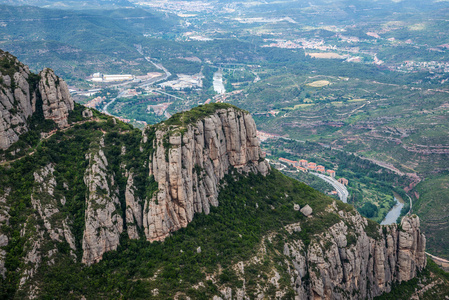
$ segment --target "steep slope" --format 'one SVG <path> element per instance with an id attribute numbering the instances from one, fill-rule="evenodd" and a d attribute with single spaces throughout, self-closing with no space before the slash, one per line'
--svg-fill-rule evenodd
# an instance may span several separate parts
<path id="1" fill-rule="evenodd" d="M 156 149 L 151 159 L 150 166 L 150 176 L 154 176 L 159 188 L 153 202 L 148 202 L 145 207 L 144 221 L 146 238 L 151 241 L 164 239 L 170 232 L 186 226 L 193 218 L 194 214 L 204 212 L 208 214 L 211 206 L 219 206 L 217 199 L 220 180 L 227 174 L 230 168 L 267 175 L 270 166 L 263 158 L 256 135 L 255 123 L 249 114 L 233 107 L 222 105 L 210 116 L 205 117 L 185 127 L 162 124 L 157 128 L 153 145 Z M 179 117 L 181 122 L 189 117 L 189 112 L 175 116 L 173 120 Z"/>
<path id="2" fill-rule="evenodd" d="M 449 212 L 448 208 L 449 202 L 449 173 L 444 173 L 442 174 L 434 175 L 427 178 L 421 182 L 412 190 L 413 212 L 421 216 L 422 222 L 422 228 L 428 239 L 429 252 L 437 256 L 447 259 L 449 259 L 449 250 L 447 246 L 449 235 Z"/>

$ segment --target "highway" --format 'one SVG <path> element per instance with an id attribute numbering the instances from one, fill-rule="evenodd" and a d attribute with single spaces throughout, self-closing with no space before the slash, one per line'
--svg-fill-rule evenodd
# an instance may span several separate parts
<path id="1" fill-rule="evenodd" d="M 349 195 L 349 193 L 344 185 L 340 183 L 332 177 L 328 176 L 318 173 L 313 172 L 309 172 L 309 173 L 318 177 L 322 179 L 332 185 L 335 189 L 336 190 L 339 197 L 342 202 L 347 203 L 347 199 Z"/>
<path id="2" fill-rule="evenodd" d="M 149 57 L 145 57 L 146 60 L 152 64 L 157 68 L 163 71 L 164 71 L 165 75 L 162 77 L 158 77 L 147 80 L 137 85 L 138 87 L 142 87 L 151 86 L 160 81 L 166 80 L 167 78 L 171 76 L 171 73 L 165 68 L 160 64 L 157 64 L 151 61 Z M 102 112 L 108 115 L 112 115 L 108 112 L 108 107 L 113 103 L 117 100 L 115 99 L 122 97 L 124 93 L 124 89 L 121 89 L 121 90 L 117 97 L 115 98 L 114 98 L 103 107 Z M 113 87 L 118 88 L 121 87 L 125 87 L 132 84 L 136 82 L 136 80 L 132 80 L 134 81 L 113 85 L 110 86 Z M 164 92 L 158 90 L 157 92 L 185 101 L 184 99 L 174 96 Z"/>

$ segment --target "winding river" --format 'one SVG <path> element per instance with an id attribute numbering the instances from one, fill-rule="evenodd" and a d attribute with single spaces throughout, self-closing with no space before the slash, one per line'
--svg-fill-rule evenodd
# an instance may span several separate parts
<path id="1" fill-rule="evenodd" d="M 399 217 L 402 209 L 404 205 L 404 201 L 398 194 L 394 193 L 394 198 L 396 202 L 396 203 L 393 207 L 388 213 L 384 219 L 381 223 L 381 225 L 388 225 L 396 223 L 397 218 Z"/>

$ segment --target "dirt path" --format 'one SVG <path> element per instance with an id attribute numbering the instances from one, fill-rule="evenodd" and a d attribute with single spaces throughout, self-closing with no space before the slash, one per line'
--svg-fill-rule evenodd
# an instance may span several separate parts
<path id="1" fill-rule="evenodd" d="M 23 156 L 12 160 L 0 162 L 0 166 L 10 165 L 11 164 L 28 156 L 30 156 L 34 154 L 35 153 L 35 149 L 43 142 L 41 141 L 47 140 L 51 137 L 58 132 L 64 132 L 70 129 L 76 125 L 80 125 L 90 121 L 99 121 L 99 119 L 95 118 L 94 118 L 86 120 L 70 124 L 68 127 L 62 129 L 56 130 L 49 132 L 49 135 L 44 137 L 40 139 L 38 144 L 35 146 L 31 152 L 29 152 Z"/>

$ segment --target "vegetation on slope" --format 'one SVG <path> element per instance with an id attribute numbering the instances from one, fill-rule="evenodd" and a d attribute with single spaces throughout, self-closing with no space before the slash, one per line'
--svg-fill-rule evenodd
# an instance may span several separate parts
<path id="1" fill-rule="evenodd" d="M 307 186 L 273 171 L 267 178 L 252 174 L 245 176 L 235 173 L 225 178 L 226 185 L 220 193 L 218 207 L 212 209 L 209 215 L 197 214 L 187 228 L 179 230 L 163 242 L 148 242 L 144 240 L 129 240 L 123 233 L 119 249 L 105 254 L 103 261 L 85 269 L 78 263 L 74 263 L 69 260 L 62 261 L 55 267 L 47 268 L 38 274 L 42 284 L 43 298 L 58 295 L 70 298 L 78 298 L 83 294 L 89 299 L 96 299 L 100 297 L 141 299 L 149 297 L 154 289 L 158 290 L 157 299 L 172 298 L 178 291 L 196 299 L 209 299 L 219 293 L 213 283 L 207 280 L 207 276 L 215 274 L 220 283 L 238 287 L 243 284 L 231 267 L 239 261 L 245 261 L 256 255 L 260 244 L 264 236 L 273 230 L 281 233 L 278 229 L 290 223 L 302 221 L 302 230 L 298 237 L 302 238 L 307 244 L 315 233 L 321 232 L 339 221 L 339 217 L 334 214 L 317 214 L 313 219 L 307 219 L 300 212 L 293 210 L 293 202 L 303 206 L 309 203 L 317 212 L 323 210 L 332 200 Z M 248 273 L 247 289 L 256 289 L 257 284 L 253 277 L 259 274 L 264 274 L 263 270 L 255 269 Z M 267 255 L 262 268 L 270 269 L 274 267 L 275 259 Z M 282 253 L 283 243 L 273 243 L 273 247 Z M 285 277 L 282 282 L 284 288 L 290 288 L 289 280 Z M 352 210 L 350 206 L 340 203 L 341 209 Z M 194 289 L 199 282 L 204 282 L 204 286 Z M 196 250 L 201 247 L 201 253 Z"/>
<path id="2" fill-rule="evenodd" d="M 98 121 L 79 124 L 64 132 L 59 132 L 37 146 L 35 156 L 28 156 L 11 164 L 11 168 L 2 168 L 1 188 L 11 187 L 12 191 L 8 201 L 11 217 L 9 226 L 2 228 L 11 238 L 7 250 L 6 266 L 8 270 L 6 280 L 1 280 L 0 291 L 2 298 L 19 298 L 25 295 L 18 289 L 20 276 L 17 271 L 25 267 L 23 261 L 29 239 L 34 232 L 28 229 L 42 225 L 36 216 L 30 198 L 34 185 L 33 173 L 50 162 L 55 165 L 56 195 L 64 196 L 68 201 L 61 209 L 64 215 L 72 218 L 71 229 L 75 236 L 78 258 L 75 262 L 69 254 L 70 250 L 66 242 L 57 243 L 48 239 L 42 247 L 42 253 L 57 248 L 58 252 L 50 264 L 45 258 L 31 282 L 38 285 L 42 299 L 59 297 L 78 299 L 84 296 L 88 299 L 109 298 L 138 299 L 163 299 L 186 296 L 197 299 L 209 299 L 220 293 L 219 289 L 226 286 L 241 287 L 244 279 L 247 293 L 255 293 L 261 283 L 269 287 L 265 293 L 266 297 L 275 297 L 276 290 L 282 289 L 287 292 L 286 298 L 292 298 L 293 292 L 288 275 L 282 265 L 284 258 L 282 254 L 285 241 L 291 239 L 300 239 L 307 245 L 320 233 L 340 221 L 340 216 L 324 211 L 334 200 L 305 185 L 274 170 L 267 177 L 251 174 L 246 176 L 233 172 L 224 178 L 218 200 L 220 205 L 212 209 L 209 215 L 199 213 L 187 227 L 174 233 L 163 242 L 147 242 L 143 236 L 140 240 L 129 240 L 125 230 L 120 239 L 118 250 L 105 253 L 101 262 L 88 267 L 81 264 L 81 242 L 84 226 L 85 195 L 86 189 L 83 179 L 87 163 L 85 155 L 93 144 L 104 138 L 104 151 L 109 163 L 108 172 L 114 175 L 121 205 L 125 209 L 124 193 L 126 182 L 121 165 L 138 175 L 135 179 L 138 196 L 143 198 L 158 188 L 148 175 L 147 160 L 153 150 L 151 141 L 154 137 L 154 126 L 146 130 L 149 140 L 140 152 L 141 132 L 119 121 L 116 125 L 112 118 L 98 114 Z M 257 255 L 261 262 L 248 265 L 243 276 L 237 273 L 234 266 L 240 261 L 248 261 Z M 314 218 L 307 218 L 300 212 L 293 209 L 295 203 L 302 207 L 308 204 L 314 209 Z M 283 226 L 297 222 L 301 223 L 301 232 L 290 235 L 284 233 Z M 275 271 L 280 274 L 279 289 L 270 283 L 270 275 Z M 366 229 L 368 235 L 375 237 L 377 224 L 370 222 Z M 336 201 L 339 209 L 354 212 L 352 206 Z M 199 116 L 220 104 L 198 109 L 194 116 Z M 20 229 L 26 221 L 27 227 L 26 235 L 21 235 Z M 78 120 L 80 115 L 72 115 L 71 119 Z M 122 153 L 122 146 L 126 147 L 126 153 Z M 68 184 L 69 188 L 64 188 L 64 183 Z"/>
<path id="3" fill-rule="evenodd" d="M 421 224 L 423 231 L 426 234 L 428 251 L 434 255 L 449 258 L 449 215 L 447 207 L 449 202 L 449 173 L 446 172 L 440 175 L 435 175 L 425 179 L 416 186 L 413 202 L 413 212 L 419 215 L 422 221 Z"/>
<path id="4" fill-rule="evenodd" d="M 324 147 L 318 143 L 308 142 L 302 143 L 294 140 L 278 139 L 276 140 L 269 140 L 262 143 L 262 147 L 270 153 L 269 157 L 275 159 L 282 157 L 294 160 L 303 159 L 325 166 L 325 168 L 335 170 L 338 178 L 342 177 L 349 180 L 348 189 L 349 192 L 348 203 L 352 204 L 362 215 L 380 223 L 385 217 L 388 212 L 395 204 L 393 193 L 397 193 L 405 199 L 407 199 L 403 188 L 410 184 L 410 179 L 405 176 L 401 176 L 368 160 L 340 150 L 335 150 L 330 147 Z M 294 177 L 308 184 L 315 184 L 303 174 L 292 173 L 288 173 L 289 176 Z M 329 190 L 322 186 L 316 185 L 314 187 L 323 192 L 327 192 Z"/>
<path id="5" fill-rule="evenodd" d="M 59 251 L 53 265 L 46 265 L 45 260 L 32 280 L 40 286 L 43 298 L 63 297 L 75 299 L 85 295 L 88 299 L 109 298 L 147 298 L 154 289 L 158 289 L 158 298 L 164 299 L 182 291 L 194 298 L 208 298 L 218 293 L 216 286 L 207 281 L 206 274 L 216 274 L 220 283 L 239 287 L 242 283 L 231 266 L 237 262 L 254 256 L 264 236 L 290 223 L 301 221 L 302 232 L 295 238 L 301 238 L 307 245 L 315 234 L 323 231 L 340 219 L 336 214 L 318 213 L 311 219 L 305 218 L 300 212 L 293 210 L 293 203 L 301 205 L 309 204 L 317 212 L 323 212 L 325 207 L 331 203 L 331 199 L 303 184 L 274 171 L 267 177 L 251 174 L 244 176 L 237 173 L 227 176 L 223 182 L 224 186 L 219 197 L 219 207 L 212 209 L 209 215 L 197 214 L 190 226 L 175 233 L 163 242 L 150 243 L 144 240 L 129 240 L 124 233 L 121 238 L 121 245 L 118 250 L 106 253 L 102 262 L 89 267 L 80 264 L 82 231 L 84 226 L 85 186 L 83 179 L 86 162 L 84 156 L 92 143 L 98 143 L 104 132 L 105 152 L 109 162 L 108 170 L 114 174 L 119 188 L 120 202 L 124 205 L 124 189 L 126 182 L 119 167 L 122 163 L 144 176 L 136 182 L 139 192 L 143 195 L 156 187 L 146 180 L 144 162 L 151 151 L 150 147 L 142 153 L 138 149 L 141 133 L 122 123 L 114 124 L 111 118 L 103 117 L 99 122 L 87 122 L 66 131 L 58 133 L 38 146 L 35 156 L 29 156 L 13 163 L 11 169 L 2 169 L 1 186 L 13 188 L 10 198 L 11 218 L 6 232 L 12 237 L 7 249 L 8 255 L 5 265 L 8 269 L 7 278 L 1 285 L 1 294 L 3 298 L 21 297 L 17 294 L 19 275 L 16 271 L 23 267 L 24 248 L 30 235 L 21 236 L 19 228 L 28 220 L 28 226 L 33 226 L 33 209 L 29 198 L 34 185 L 33 172 L 50 163 L 55 164 L 56 192 L 66 197 L 67 203 L 62 209 L 65 214 L 73 217 L 72 231 L 76 239 L 78 260 L 74 262 L 68 254 L 69 249 L 66 243 L 55 243 Z M 256 290 L 258 280 L 254 276 L 268 271 L 276 267 L 274 258 L 266 255 L 264 264 L 247 273 L 247 288 Z M 282 243 L 273 243 L 273 249 L 268 251 L 272 255 L 282 250 Z M 290 284 L 283 273 L 282 286 L 289 290 Z M 42 249 L 51 249 L 55 242 L 49 241 Z M 120 154 L 123 144 L 128 149 L 124 157 Z M 352 207 L 339 203 L 342 209 L 351 211 Z M 196 290 L 191 287 L 200 282 L 205 283 Z M 205 109 L 228 107 L 217 105 Z M 69 190 L 63 187 L 64 182 L 69 185 Z M 201 246 L 201 252 L 196 251 Z"/>
<path id="6" fill-rule="evenodd" d="M 105 146 L 104 151 L 107 158 L 110 163 L 108 171 L 114 173 L 123 212 L 125 207 L 124 193 L 126 182 L 123 173 L 127 170 L 131 170 L 136 173 L 134 182 L 137 189 L 136 194 L 140 196 L 150 193 L 149 189 L 155 189 L 154 180 L 148 176 L 148 166 L 146 162 L 152 150 L 152 143 L 144 144 L 140 151 L 142 135 L 141 131 L 121 122 L 115 122 L 112 118 L 96 113 L 99 121 L 90 121 L 82 120 L 80 106 L 77 105 L 75 111 L 71 113 L 70 120 L 82 122 L 65 131 L 60 131 L 46 140 L 41 140 L 35 145 L 34 152 L 4 166 L 0 166 L 0 195 L 9 194 L 6 205 L 10 207 L 9 214 L 9 226 L 3 226 L 0 231 L 9 236 L 9 242 L 5 249 L 7 253 L 5 264 L 7 271 L 5 280 L 0 278 L 0 298 L 12 298 L 17 292 L 19 281 L 21 275 L 19 271 L 27 267 L 22 260 L 29 250 L 30 245 L 29 241 L 43 225 L 31 203 L 31 196 L 35 187 L 34 172 L 49 164 L 54 165 L 56 184 L 54 194 L 58 199 L 65 198 L 67 203 L 58 207 L 64 218 L 68 218 L 71 231 L 74 235 L 79 265 L 82 254 L 82 240 L 85 223 L 84 217 L 86 201 L 86 186 L 84 180 L 84 175 L 88 162 L 85 156 L 89 149 L 103 138 Z M 42 247 L 42 253 L 57 248 L 58 252 L 55 259 L 57 265 L 71 261 L 69 245 L 65 242 L 57 243 L 48 238 Z M 120 153 L 123 145 L 127 150 L 125 154 Z M 147 133 L 151 139 L 152 130 L 148 129 Z M 38 274 L 36 281 L 42 280 Z M 125 165 L 125 170 L 119 167 Z M 46 272 L 46 266 L 42 272 Z"/>
<path id="7" fill-rule="evenodd" d="M 211 103 L 213 104 L 200 105 L 188 111 L 176 113 L 169 119 L 161 123 L 169 126 L 172 125 L 182 126 L 196 123 L 197 121 L 213 114 L 220 109 L 225 109 L 232 108 L 238 111 L 245 111 L 233 105 L 226 103 Z"/>

